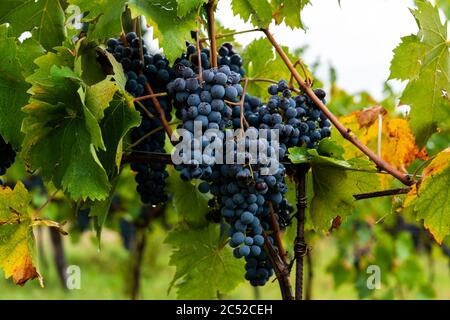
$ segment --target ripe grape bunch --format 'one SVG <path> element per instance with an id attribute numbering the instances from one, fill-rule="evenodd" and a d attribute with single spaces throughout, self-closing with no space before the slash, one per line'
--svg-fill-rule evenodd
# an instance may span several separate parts
<path id="1" fill-rule="evenodd" d="M 286 152 L 288 148 L 296 146 L 305 146 L 309 148 L 317 148 L 318 144 L 321 140 L 330 136 L 331 132 L 331 124 L 322 111 L 318 109 L 313 101 L 305 94 L 298 95 L 293 99 L 292 92 L 289 88 L 287 81 L 282 80 L 275 84 L 271 85 L 267 90 L 271 95 L 265 108 L 258 109 L 258 120 L 255 115 L 248 114 L 250 124 L 259 123 L 259 128 L 270 128 L 279 130 L 282 153 L 281 159 Z M 326 93 L 321 89 L 315 89 L 314 92 L 317 96 L 325 104 L 325 97 Z"/>
<path id="2" fill-rule="evenodd" d="M 195 122 L 200 124 L 203 130 L 210 129 L 223 130 L 232 125 L 231 121 L 232 109 L 223 101 L 227 100 L 235 102 L 239 101 L 238 95 L 243 91 L 242 87 L 239 83 L 241 78 L 239 74 L 231 71 L 228 66 L 223 66 L 218 69 L 205 69 L 202 73 L 202 78 L 204 82 L 200 84 L 198 76 L 192 69 L 179 63 L 175 66 L 176 74 L 180 76 L 168 84 L 167 88 L 169 93 L 175 100 L 174 104 L 177 110 L 175 115 L 183 121 L 182 128 L 190 132 L 193 136 Z M 214 159 L 203 159 L 204 157 L 198 149 L 199 145 L 203 148 L 207 147 L 211 141 L 203 137 L 202 141 L 192 140 L 193 154 L 191 164 L 178 166 L 176 168 L 181 171 L 181 175 L 182 179 L 187 180 L 203 178 L 208 178 L 212 173 L 212 165 L 206 164 Z"/>
<path id="3" fill-rule="evenodd" d="M 266 182 L 265 178 L 250 168 L 248 163 L 244 164 L 214 164 L 210 156 L 201 152 L 212 142 L 202 136 L 202 141 L 192 140 L 192 157 L 175 168 L 180 171 L 182 180 L 200 179 L 204 181 L 199 184 L 199 190 L 204 193 L 210 192 L 216 196 L 216 201 L 222 216 L 230 226 L 227 233 L 231 236 L 230 245 L 234 248 L 233 253 L 236 258 L 246 257 L 246 277 L 252 285 L 264 285 L 273 274 L 272 266 L 263 248 L 265 241 L 263 235 L 264 230 L 271 230 L 267 221 L 270 210 L 267 199 L 275 194 L 276 200 L 281 202 L 282 198 L 279 189 L 277 193 L 268 191 L 283 179 L 284 171 L 280 171 L 269 179 L 270 188 Z M 233 110 L 225 101 L 238 102 L 243 93 L 243 88 L 239 83 L 241 79 L 240 74 L 230 70 L 228 64 L 216 69 L 203 69 L 202 74 L 202 81 L 186 61 L 179 60 L 175 67 L 176 73 L 179 77 L 168 84 L 168 92 L 173 98 L 177 117 L 183 121 L 182 128 L 190 132 L 190 138 L 194 136 L 194 122 L 200 123 L 202 129 L 216 129 L 223 133 L 219 138 L 223 138 L 225 129 L 233 127 Z M 224 150 L 224 155 L 231 153 L 237 158 L 237 144 L 233 143 Z M 273 243 L 273 238 L 269 235 L 267 240 Z"/>
<path id="4" fill-rule="evenodd" d="M 162 55 L 158 53 L 151 55 L 143 40 L 138 38 L 135 32 L 130 32 L 125 37 L 126 43 L 120 39 L 109 39 L 107 43 L 107 50 L 121 63 L 127 77 L 126 90 L 136 98 L 150 94 L 146 89 L 149 84 L 155 93 L 165 92 L 167 83 L 174 77 L 174 71 L 170 68 L 168 60 Z M 131 138 L 134 145 L 132 153 L 137 154 L 152 152 L 165 153 L 164 147 L 166 137 L 162 127 L 162 123 L 151 98 L 134 103 L 141 114 L 142 118 L 141 125 L 132 131 Z M 165 191 L 165 180 L 168 175 L 165 164 L 157 163 L 145 164 L 141 163 L 131 163 L 131 168 L 137 172 L 135 179 L 138 185 L 137 190 L 141 197 L 142 203 L 156 205 L 167 201 L 167 195 Z M 159 104 L 164 111 L 168 122 L 171 118 L 171 107 L 170 100 L 166 97 L 158 97 Z M 143 60 L 140 54 L 142 47 Z"/>
<path id="5" fill-rule="evenodd" d="M 6 143 L 2 136 L 0 136 L 0 176 L 4 175 L 5 174 L 7 169 L 14 163 L 16 155 L 16 153 L 10 144 Z"/>
<path id="6" fill-rule="evenodd" d="M 218 66 L 228 66 L 230 70 L 239 74 L 244 77 L 245 71 L 243 68 L 243 61 L 240 55 L 234 51 L 232 43 L 226 42 L 218 49 L 219 56 L 217 59 Z M 198 55 L 196 46 L 192 44 L 187 43 L 187 48 L 185 53 L 183 53 L 181 57 L 174 62 L 176 63 L 180 63 L 184 65 L 193 69 L 195 73 L 198 73 Z M 211 69 L 210 58 L 210 48 L 204 48 L 200 50 L 200 56 L 202 68 L 207 69 Z"/>

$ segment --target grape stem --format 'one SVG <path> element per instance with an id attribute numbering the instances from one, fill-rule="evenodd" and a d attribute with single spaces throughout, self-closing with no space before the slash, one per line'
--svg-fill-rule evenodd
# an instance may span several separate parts
<path id="1" fill-rule="evenodd" d="M 151 99 L 155 97 L 166 96 L 167 96 L 167 94 L 166 92 L 162 92 L 160 93 L 156 93 L 152 95 L 147 95 L 135 98 L 133 101 L 135 102 Z"/>
<path id="2" fill-rule="evenodd" d="M 270 31 L 266 28 L 262 29 L 266 36 L 278 53 L 294 77 L 302 90 L 312 99 L 315 104 L 327 117 L 334 125 L 343 137 L 354 145 L 366 155 L 371 161 L 375 163 L 380 171 L 383 170 L 399 180 L 405 185 L 410 186 L 415 182 L 409 175 L 402 172 L 385 161 L 360 141 L 351 130 L 345 127 L 338 119 L 325 105 L 316 95 L 314 92 L 302 78 L 286 54 L 277 42 Z"/>
<path id="3" fill-rule="evenodd" d="M 154 95 L 154 92 L 149 83 L 145 83 L 145 88 L 149 96 L 150 95 L 154 97 L 150 98 L 152 99 L 153 104 L 158 112 L 164 129 L 169 137 L 172 144 L 175 142 L 171 140 L 173 136 L 173 131 L 168 122 L 166 118 L 165 113 L 160 104 L 158 100 Z"/>
<path id="4" fill-rule="evenodd" d="M 245 98 L 247 91 L 248 84 L 248 80 L 245 80 L 244 83 L 242 95 L 239 103 L 240 111 L 240 124 L 241 132 L 243 135 L 244 127 L 244 122 L 245 122 L 247 129 L 249 126 L 244 116 L 244 106 Z"/>
<path id="5" fill-rule="evenodd" d="M 215 39 L 220 39 L 236 35 L 248 33 L 253 32 L 261 31 L 261 29 L 260 28 L 257 28 L 253 29 L 239 31 L 231 32 L 228 33 L 216 34 Z M 205 37 L 200 39 L 200 42 L 204 42 L 203 43 L 211 39 L 209 37 L 207 38 Z"/>
<path id="6" fill-rule="evenodd" d="M 54 200 L 58 193 L 59 193 L 60 189 L 57 189 L 55 192 L 50 195 L 47 199 L 39 208 L 35 210 L 34 215 L 37 216 L 40 214 L 42 210 Z"/>
<path id="7" fill-rule="evenodd" d="M 283 244 L 281 237 L 281 233 L 278 222 L 276 220 L 272 203 L 268 202 L 271 226 L 274 233 L 275 240 L 276 244 L 279 249 L 279 254 L 285 265 L 289 264 L 287 262 L 286 251 Z"/>
<path id="8" fill-rule="evenodd" d="M 140 101 L 135 101 L 135 102 L 139 107 L 143 109 L 143 110 L 150 119 L 155 118 L 156 118 Z"/>
<path id="9" fill-rule="evenodd" d="M 309 249 L 306 243 L 305 236 L 305 211 L 307 206 L 306 183 L 306 175 L 309 170 L 309 165 L 304 164 L 296 166 L 296 173 L 295 177 L 297 186 L 297 235 L 294 244 L 294 251 L 296 263 L 296 277 L 295 300 L 303 300 L 303 276 L 304 258 L 308 253 Z"/>
<path id="10" fill-rule="evenodd" d="M 305 83 L 310 87 L 312 86 L 312 82 L 310 78 L 308 76 L 305 65 L 304 64 L 301 59 L 298 59 L 294 64 L 293 66 L 295 67 L 299 64 L 303 72 L 305 79 Z M 290 78 L 289 85 L 291 87 L 293 87 L 293 80 L 294 78 L 292 73 Z"/>
<path id="11" fill-rule="evenodd" d="M 217 44 L 216 40 L 215 19 L 215 14 L 214 16 L 215 10 L 217 5 L 216 0 L 209 0 L 207 4 L 206 5 L 207 14 L 208 26 L 208 33 L 210 40 L 210 51 L 211 65 L 213 68 L 217 68 Z"/>
<path id="12" fill-rule="evenodd" d="M 199 28 L 197 28 L 196 33 L 196 45 L 198 64 L 198 81 L 200 85 L 201 87 L 202 85 L 203 79 L 202 70 L 201 51 L 199 39 Z M 200 17 L 198 17 L 198 21 L 200 21 Z"/>
<path id="13" fill-rule="evenodd" d="M 120 38 L 121 40 L 124 45 L 125 46 L 129 46 L 128 42 L 126 38 L 126 36 L 124 32 L 122 32 L 120 36 Z"/>
<path id="14" fill-rule="evenodd" d="M 147 97 L 148 95 L 152 101 L 155 108 L 158 111 L 160 119 L 164 128 L 164 129 L 168 135 L 172 144 L 174 143 L 172 140 L 172 136 L 173 132 L 165 116 L 165 113 L 160 104 L 152 88 L 148 82 L 144 84 L 144 86 L 147 93 Z M 138 30 L 140 39 L 139 44 L 139 49 L 142 54 L 141 58 L 143 63 L 144 58 L 143 57 L 143 50 L 142 35 L 140 30 L 139 32 Z M 127 47 L 130 44 L 127 42 L 123 32 L 122 33 L 121 38 L 125 40 L 124 45 L 125 43 Z M 142 69 L 141 71 L 140 69 L 139 74 L 143 74 Z M 139 26 L 139 30 L 141 29 L 141 26 Z"/>
<path id="15" fill-rule="evenodd" d="M 240 81 L 245 81 L 245 79 L 246 79 L 250 82 L 266 82 L 275 84 L 279 84 L 277 83 L 279 82 L 273 79 L 265 78 L 261 78 L 257 77 L 257 78 L 245 78 Z M 296 88 L 291 85 L 290 84 L 289 88 L 292 92 L 293 91 L 298 94 L 299 92 L 300 94 L 300 90 Z"/>
<path id="16" fill-rule="evenodd" d="M 400 188 L 385 190 L 372 192 L 368 193 L 354 194 L 353 197 L 356 200 L 360 200 L 374 198 L 378 197 L 391 196 L 401 194 L 406 194 L 411 190 L 410 186 L 405 188 Z"/>
<path id="17" fill-rule="evenodd" d="M 137 146 L 152 135 L 159 131 L 163 129 L 163 127 L 158 127 L 150 131 L 144 135 L 139 139 L 132 144 L 127 148 L 129 150 Z"/>

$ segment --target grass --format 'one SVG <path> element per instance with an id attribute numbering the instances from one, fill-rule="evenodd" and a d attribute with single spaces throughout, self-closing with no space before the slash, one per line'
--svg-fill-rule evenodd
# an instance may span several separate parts
<path id="1" fill-rule="evenodd" d="M 36 281 L 30 281 L 23 287 L 18 287 L 9 280 L 0 280 L 0 299 L 84 299 L 130 299 L 127 292 L 129 257 L 128 253 L 123 247 L 120 240 L 115 233 L 106 231 L 103 236 L 102 250 L 99 251 L 93 234 L 84 234 L 77 243 L 72 243 L 69 239 L 65 239 L 66 254 L 69 265 L 76 265 L 80 267 L 81 273 L 81 290 L 62 290 L 55 271 L 48 239 L 44 238 L 48 268 L 44 267 L 41 259 L 40 270 L 45 278 L 45 288 L 40 288 Z M 164 237 L 163 231 L 156 230 L 149 235 L 143 270 L 141 299 L 176 299 L 176 289 L 168 292 L 169 285 L 175 272 L 174 267 L 168 267 L 171 248 L 163 243 Z M 314 272 L 313 299 L 358 299 L 357 293 L 353 285 L 345 284 L 336 289 L 331 275 L 325 272 L 326 267 L 335 254 L 334 246 L 330 245 L 330 239 L 324 238 L 314 245 Z M 244 282 L 230 294 L 224 296 L 223 299 L 280 299 L 278 283 L 276 281 L 256 290 Z M 450 299 L 450 280 L 448 262 L 440 256 L 435 261 L 434 267 L 436 271 L 434 280 L 436 291 L 436 299 Z M 403 298 L 418 298 L 413 293 L 403 292 Z"/>

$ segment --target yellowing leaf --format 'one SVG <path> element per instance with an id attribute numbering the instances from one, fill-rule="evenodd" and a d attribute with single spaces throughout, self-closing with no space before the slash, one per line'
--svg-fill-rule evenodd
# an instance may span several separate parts
<path id="1" fill-rule="evenodd" d="M 9 188 L 0 188 L 0 267 L 4 272 L 6 278 L 12 277 L 13 281 L 19 285 L 23 285 L 29 280 L 40 277 L 33 262 L 34 238 L 32 228 L 32 218 L 28 211 L 28 206 L 31 200 L 31 196 L 20 181 L 13 190 Z"/>
<path id="2" fill-rule="evenodd" d="M 449 194 L 450 190 L 450 147 L 437 155 L 436 157 L 423 172 L 422 181 L 417 187 L 411 189 L 405 200 L 404 206 L 407 210 L 412 208 L 415 213 L 418 220 L 423 219 L 424 225 L 434 237 L 438 243 L 442 243 L 445 237 L 450 234 L 450 198 Z"/>
<path id="3" fill-rule="evenodd" d="M 388 116 L 383 116 L 381 139 L 381 157 L 386 161 L 403 171 L 416 159 L 425 159 L 427 158 L 423 151 L 419 150 L 415 142 L 415 138 L 409 126 L 409 124 L 405 119 L 391 118 Z M 353 131 L 363 143 L 373 150 L 378 150 L 378 138 L 379 132 L 378 113 L 385 114 L 385 110 L 379 107 L 374 107 L 351 113 L 351 114 L 341 117 L 340 120 L 345 126 Z M 334 138 L 343 144 L 344 149 L 346 150 L 345 157 L 362 157 L 363 155 L 359 150 L 351 145 L 350 142 L 346 141 L 341 137 L 336 135 Z"/>

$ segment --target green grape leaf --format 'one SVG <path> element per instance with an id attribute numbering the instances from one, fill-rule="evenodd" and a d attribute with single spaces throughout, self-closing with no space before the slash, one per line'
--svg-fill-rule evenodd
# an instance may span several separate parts
<path id="1" fill-rule="evenodd" d="M 25 134 L 23 146 L 23 157 L 27 166 L 30 170 L 39 170 L 46 181 L 51 181 L 74 199 L 87 199 L 98 200 L 105 199 L 111 187 L 106 173 L 98 158 L 97 149 L 105 149 L 99 124 L 94 116 L 86 105 L 85 93 L 86 87 L 79 75 L 73 71 L 74 57 L 70 60 L 67 56 L 65 50 L 61 49 L 60 54 L 50 53 L 37 59 L 36 63 L 40 68 L 26 80 L 33 85 L 29 91 L 32 95 L 30 103 L 22 109 L 26 114 L 22 127 Z"/>
<path id="2" fill-rule="evenodd" d="M 416 218 L 419 220 L 423 219 L 424 225 L 433 235 L 436 241 L 441 244 L 445 237 L 450 234 L 450 199 L 449 195 L 450 175 L 450 147 L 438 154 L 432 162 L 424 169 L 422 177 L 423 180 L 417 188 L 413 188 L 405 200 L 405 205 L 406 209 L 413 209 L 416 214 Z"/>
<path id="3" fill-rule="evenodd" d="M 169 171 L 169 176 L 167 184 L 167 192 L 173 195 L 172 206 L 180 219 L 192 225 L 201 226 L 207 223 L 205 216 L 209 210 L 208 205 L 209 196 L 199 192 L 195 183 L 183 181 L 179 176 L 179 173 L 172 169 L 174 171 Z"/>
<path id="4" fill-rule="evenodd" d="M 105 109 L 109 106 L 117 90 L 116 82 L 112 81 L 112 76 L 108 76 L 106 79 L 101 81 L 86 88 L 85 102 L 87 107 L 91 112 L 96 120 L 99 121 L 104 118 L 104 113 Z"/>
<path id="5" fill-rule="evenodd" d="M 345 149 L 340 145 L 330 139 L 324 139 L 319 142 L 318 148 L 317 150 L 320 155 L 333 158 L 342 159 L 343 156 L 345 152 Z"/>
<path id="6" fill-rule="evenodd" d="M 273 17 L 272 14 L 272 5 L 266 0 L 232 0 L 231 4 L 234 15 L 239 16 L 246 22 L 249 21 L 256 27 L 267 27 L 271 22 Z"/>
<path id="7" fill-rule="evenodd" d="M 94 225 L 96 232 L 99 247 L 100 249 L 101 243 L 101 236 L 104 224 L 105 224 L 114 196 L 115 191 L 119 180 L 119 176 L 117 174 L 111 181 L 111 189 L 108 195 L 105 199 L 101 200 L 94 201 L 90 203 L 90 208 L 91 208 L 89 216 L 94 217 Z"/>
<path id="8" fill-rule="evenodd" d="M 422 284 L 426 283 L 425 273 L 419 262 L 417 258 L 412 257 L 399 264 L 395 271 L 395 275 L 400 283 L 410 290 Z"/>
<path id="9" fill-rule="evenodd" d="M 44 54 L 45 54 L 45 50 L 38 42 L 31 38 L 24 41 L 18 45 L 17 57 L 19 61 L 22 68 L 22 76 L 26 77 L 32 74 L 37 67 L 37 66 L 34 62 L 35 59 Z"/>
<path id="10" fill-rule="evenodd" d="M 121 16 L 125 9 L 128 0 L 109 0 L 106 2 L 103 0 L 68 0 L 68 3 L 78 6 L 81 10 L 81 12 L 88 12 L 88 14 L 81 20 L 85 22 L 89 22 L 89 27 L 88 38 L 104 40 L 111 37 L 118 37 L 122 31 L 121 22 Z"/>
<path id="11" fill-rule="evenodd" d="M 117 95 L 105 111 L 105 115 L 100 124 L 104 137 L 106 147 L 106 151 L 99 151 L 99 159 L 110 179 L 112 186 L 107 199 L 93 202 L 91 208 L 91 216 L 96 217 L 95 222 L 95 227 L 99 241 L 101 236 L 102 228 L 106 220 L 116 187 L 119 180 L 120 169 L 123 152 L 123 141 L 128 132 L 133 128 L 138 126 L 141 121 L 141 115 L 134 109 L 133 102 L 128 96 L 119 96 Z"/>
<path id="12" fill-rule="evenodd" d="M 227 245 L 226 238 L 220 236 L 219 225 L 211 224 L 201 229 L 189 229 L 184 227 L 180 227 L 169 233 L 166 243 L 174 247 L 170 260 L 170 265 L 176 267 L 176 272 L 169 290 L 175 285 L 178 288 L 177 293 L 179 299 L 213 299 L 217 298 L 217 293 L 228 293 L 238 286 L 244 280 L 243 273 L 244 273 L 243 262 L 233 257 L 232 251 Z"/>
<path id="13" fill-rule="evenodd" d="M 275 51 L 268 40 L 264 38 L 260 38 L 250 43 L 242 53 L 242 58 L 244 62 L 244 68 L 246 71 L 246 76 L 250 78 L 271 79 L 277 80 L 277 81 L 282 79 L 289 80 L 291 76 L 291 74 L 283 61 Z M 268 98 L 269 96 L 267 89 L 271 83 L 263 81 L 250 81 L 248 87 L 248 91 L 257 96 L 263 98 Z M 299 60 L 299 58 L 290 53 L 288 47 L 283 47 L 284 53 L 285 51 L 292 62 Z M 305 65 L 306 74 L 311 80 L 313 78 L 311 73 Z M 304 76 L 302 71 L 299 71 L 302 76 Z"/>
<path id="14" fill-rule="evenodd" d="M 394 57 L 391 63 L 391 78 L 409 81 L 401 97 L 402 102 L 411 106 L 411 126 L 418 145 L 422 147 L 439 126 L 449 127 L 450 100 L 448 95 L 450 91 L 450 54 L 449 50 L 450 42 L 447 38 L 447 22 L 441 23 L 438 9 L 428 2 L 418 0 L 417 4 L 418 8 L 412 11 L 419 28 L 419 34 L 402 38 L 402 42 L 394 51 Z"/>
<path id="15" fill-rule="evenodd" d="M 0 26 L 0 58 L 2 62 L 0 65 L 0 135 L 16 149 L 21 145 L 23 138 L 23 134 L 21 130 L 22 121 L 25 115 L 20 109 L 27 104 L 29 97 L 27 91 L 30 86 L 25 80 L 25 77 L 29 75 L 36 66 L 32 61 L 44 53 L 43 49 L 36 41 L 29 39 L 20 44 L 14 38 L 9 36 L 11 29 L 4 24 Z"/>
<path id="16" fill-rule="evenodd" d="M 446 0 L 436 0 L 436 2 L 435 2 L 440 9 L 444 12 L 448 20 L 449 18 L 450 20 L 450 2 L 449 2 Z"/>
<path id="17" fill-rule="evenodd" d="M 310 213 L 315 230 L 326 231 L 331 227 L 333 219 L 339 216 L 342 218 L 351 214 L 355 206 L 355 201 L 353 198 L 353 194 L 361 193 L 376 190 L 380 183 L 378 178 L 375 174 L 359 171 L 354 171 L 347 168 L 334 165 L 329 166 L 323 165 L 315 165 L 313 162 L 312 166 L 314 190 L 314 195 L 311 205 Z"/>
<path id="18" fill-rule="evenodd" d="M 111 102 L 109 107 L 105 111 L 105 116 L 100 124 L 103 133 L 104 133 L 103 137 L 106 147 L 106 151 L 100 151 L 99 156 L 100 160 L 109 176 L 112 177 L 118 174 L 121 164 L 123 145 L 123 140 L 126 135 L 131 129 L 140 125 L 141 119 L 140 113 L 135 110 L 132 100 L 127 96 L 117 97 Z"/>
<path id="19" fill-rule="evenodd" d="M 190 31 L 195 29 L 197 25 L 197 14 L 194 9 L 181 18 L 173 16 L 174 11 L 178 9 L 176 0 L 149 1 L 137 0 L 117 0 L 109 1 L 107 8 L 103 4 L 103 0 L 69 0 L 70 3 L 79 6 L 83 12 L 90 12 L 83 20 L 91 23 L 89 37 L 105 40 L 110 37 L 116 37 L 121 33 L 122 29 L 120 21 L 121 15 L 125 8 L 126 3 L 131 10 L 133 19 L 142 14 L 146 17 L 148 25 L 152 26 L 154 31 L 154 37 L 158 38 L 160 47 L 164 48 L 164 52 L 167 58 L 172 61 L 176 59 L 185 49 L 185 41 L 190 39 Z"/>
<path id="20" fill-rule="evenodd" d="M 112 71 L 114 75 L 114 79 L 117 86 L 121 92 L 125 92 L 126 81 L 126 77 L 122 66 L 114 57 L 112 54 L 102 49 L 98 48 L 97 48 L 102 54 L 106 55 L 106 56 L 112 67 Z"/>
<path id="21" fill-rule="evenodd" d="M 77 42 L 75 50 L 77 54 L 74 67 L 76 73 L 80 75 L 82 80 L 88 85 L 93 85 L 101 81 L 105 78 L 105 73 L 100 63 L 97 63 L 98 56 L 97 49 L 96 51 L 98 45 L 96 41 L 88 41 L 84 38 Z"/>
<path id="22" fill-rule="evenodd" d="M 272 5 L 275 11 L 273 14 L 275 20 L 278 25 L 283 22 L 292 29 L 297 28 L 306 29 L 301 18 L 301 12 L 306 5 L 310 4 L 310 0 L 272 0 Z"/>
<path id="23" fill-rule="evenodd" d="M 13 281 L 19 285 L 24 285 L 27 281 L 40 277 L 34 265 L 34 238 L 32 228 L 33 223 L 31 214 L 28 210 L 28 206 L 31 201 L 31 195 L 20 181 L 14 189 L 0 187 L 0 267 L 4 272 L 6 278 L 12 277 Z"/>
<path id="24" fill-rule="evenodd" d="M 208 0 L 176 0 L 177 2 L 177 14 L 179 18 L 182 18 L 193 11 L 197 11 L 199 7 L 208 2 Z"/>
<path id="25" fill-rule="evenodd" d="M 159 46 L 164 49 L 164 54 L 170 61 L 174 61 L 185 49 L 185 41 L 189 40 L 191 30 L 195 30 L 197 27 L 197 12 L 194 10 L 182 17 L 175 17 L 173 13 L 177 8 L 176 0 L 147 1 L 137 0 L 130 0 L 129 4 L 133 17 L 143 14 L 146 18 L 148 24 L 154 28 L 154 38 L 159 39 Z"/>
<path id="26" fill-rule="evenodd" d="M 350 264 L 346 263 L 345 259 L 335 258 L 330 263 L 327 267 L 326 271 L 332 275 L 334 283 L 334 288 L 338 288 L 345 283 L 350 282 L 355 278 L 355 271 Z"/>
<path id="27" fill-rule="evenodd" d="M 65 19 L 64 12 L 60 4 L 59 0 L 3 0 L 0 4 L 0 23 L 9 23 L 12 27 L 15 36 L 18 37 L 24 32 L 28 31 L 32 32 L 33 39 L 40 43 L 45 49 L 49 50 L 62 44 L 65 38 L 66 34 L 64 23 Z"/>
<path id="28" fill-rule="evenodd" d="M 412 78 L 416 78 L 420 73 L 421 65 L 422 65 L 421 60 L 426 52 L 426 48 L 424 44 L 420 42 L 419 37 L 415 35 L 412 35 L 401 38 L 402 41 L 399 46 L 394 49 L 394 56 L 391 62 L 390 71 L 391 69 L 390 79 L 408 80 Z M 404 62 L 408 61 L 408 63 Z"/>
<path id="29" fill-rule="evenodd" d="M 313 182 L 314 195 L 311 204 L 310 214 L 315 231 L 328 231 L 332 224 L 333 219 L 339 216 L 342 218 L 351 214 L 355 206 L 354 194 L 372 191 L 379 187 L 380 181 L 375 173 L 376 171 L 370 162 L 358 158 L 347 160 L 338 159 L 322 156 L 321 157 L 315 149 L 309 150 L 303 147 L 295 147 L 289 149 L 289 157 L 294 164 L 308 163 L 311 165 Z"/>

